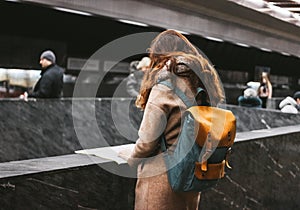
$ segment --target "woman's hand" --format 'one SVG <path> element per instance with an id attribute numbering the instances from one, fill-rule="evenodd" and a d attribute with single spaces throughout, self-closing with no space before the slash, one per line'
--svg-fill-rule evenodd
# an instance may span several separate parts
<path id="1" fill-rule="evenodd" d="M 19 98 L 25 101 L 28 101 L 28 94 L 29 93 L 25 92 L 19 96 Z"/>
<path id="2" fill-rule="evenodd" d="M 121 150 L 118 154 L 118 156 L 127 161 L 131 156 L 131 152 L 133 152 L 129 149 L 123 149 L 125 150 Z"/>

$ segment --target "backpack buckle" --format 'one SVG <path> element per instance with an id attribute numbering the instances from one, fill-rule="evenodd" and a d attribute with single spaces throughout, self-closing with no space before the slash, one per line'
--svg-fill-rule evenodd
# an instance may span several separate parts
<path id="1" fill-rule="evenodd" d="M 231 155 L 232 151 L 231 147 L 229 147 L 226 153 L 225 162 L 226 167 L 230 169 L 232 169 L 232 168 L 229 164 L 229 156 Z"/>
<path id="2" fill-rule="evenodd" d="M 201 165 L 201 170 L 203 171 L 207 171 L 207 161 L 211 155 L 213 151 L 212 150 L 212 141 L 210 132 L 208 132 L 207 139 L 205 146 L 205 152 L 202 157 L 201 160 L 202 158 Z"/>

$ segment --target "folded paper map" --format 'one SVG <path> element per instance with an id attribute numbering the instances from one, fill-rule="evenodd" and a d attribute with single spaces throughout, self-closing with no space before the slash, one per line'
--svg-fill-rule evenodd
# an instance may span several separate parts
<path id="1" fill-rule="evenodd" d="M 75 153 L 80 154 L 92 155 L 106 159 L 111 160 L 119 164 L 123 164 L 128 162 L 127 161 L 118 156 L 119 152 L 124 150 L 128 150 L 132 151 L 134 147 L 135 144 L 126 144 L 124 145 L 114 146 L 97 148 L 80 150 L 75 151 Z"/>

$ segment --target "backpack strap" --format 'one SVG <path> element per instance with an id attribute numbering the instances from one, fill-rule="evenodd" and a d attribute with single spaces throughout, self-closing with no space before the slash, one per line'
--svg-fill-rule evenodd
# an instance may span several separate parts
<path id="1" fill-rule="evenodd" d="M 182 100 L 187 107 L 188 108 L 192 107 L 192 106 L 196 105 L 196 101 L 192 102 L 184 93 L 184 92 L 179 89 L 180 88 L 174 87 L 170 82 L 163 80 L 165 81 L 158 81 L 158 84 L 161 84 L 166 86 L 173 90 L 176 95 Z M 167 150 L 167 145 L 166 140 L 164 134 L 162 134 L 161 137 L 161 151 L 164 152 Z M 205 92 L 205 90 L 199 87 L 197 88 L 196 97 L 202 92 Z"/>
<path id="2" fill-rule="evenodd" d="M 161 148 L 160 146 L 162 152 L 168 151 L 167 150 L 167 145 L 166 141 L 165 136 L 163 133 L 161 136 L 161 146 L 160 144 Z"/>
<path id="3" fill-rule="evenodd" d="M 203 88 L 199 87 L 197 89 L 196 98 L 197 96 L 197 95 L 201 93 L 201 92 L 205 92 L 205 90 Z"/>
<path id="4" fill-rule="evenodd" d="M 182 100 L 187 107 L 188 108 L 192 107 L 192 106 L 196 105 L 195 101 L 193 102 L 185 95 L 183 91 L 182 91 L 178 88 L 173 86 L 170 82 L 166 81 L 158 81 L 158 84 L 161 84 L 166 86 L 173 90 L 176 95 Z M 198 89 L 197 92 L 197 96 L 198 94 L 203 91 L 204 91 L 202 88 L 200 88 L 199 90 L 200 92 L 198 93 Z"/>
<path id="5" fill-rule="evenodd" d="M 206 96 L 207 93 L 203 88 L 199 87 L 198 86 L 195 98 L 197 98 L 197 97 L 200 93 L 204 93 L 204 95 L 202 95 L 201 102 L 201 104 L 199 105 L 204 106 L 210 106 L 210 103 L 206 102 L 206 100 L 207 94 Z"/>

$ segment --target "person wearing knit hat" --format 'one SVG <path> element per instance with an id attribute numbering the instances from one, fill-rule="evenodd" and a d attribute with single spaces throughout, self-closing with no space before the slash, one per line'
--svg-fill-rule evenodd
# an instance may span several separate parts
<path id="1" fill-rule="evenodd" d="M 60 98 L 62 94 L 63 86 L 63 71 L 61 67 L 56 64 L 56 57 L 54 52 L 50 50 L 46 50 L 40 54 L 40 62 L 39 62 L 42 68 L 41 75 L 40 79 L 39 79 L 34 87 L 33 91 L 29 93 L 25 93 L 20 96 L 20 98 L 22 98 L 26 100 L 27 96 L 29 97 L 38 98 Z"/>
<path id="2" fill-rule="evenodd" d="M 43 52 L 40 57 L 41 61 L 43 59 L 47 59 L 49 61 L 53 63 L 56 63 L 56 57 L 53 51 L 49 50 L 47 50 Z"/>

